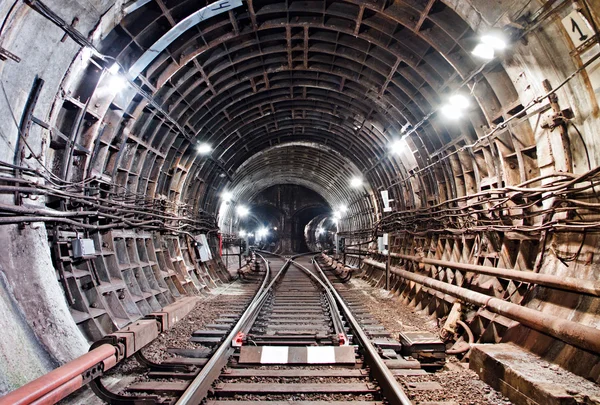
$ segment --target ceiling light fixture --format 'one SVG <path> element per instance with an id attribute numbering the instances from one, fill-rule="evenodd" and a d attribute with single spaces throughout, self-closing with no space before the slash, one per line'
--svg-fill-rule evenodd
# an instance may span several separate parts
<path id="1" fill-rule="evenodd" d="M 472 54 L 482 59 L 487 60 L 492 60 L 495 56 L 495 52 L 493 48 L 485 44 L 481 43 L 480 43 L 473 49 Z"/>
<path id="2" fill-rule="evenodd" d="M 501 51 L 507 48 L 507 42 L 505 38 L 501 34 L 495 33 L 488 33 L 490 34 L 483 35 L 480 39 L 480 43 L 476 46 L 472 52 L 472 54 L 482 59 L 489 60 L 493 59 L 496 55 L 496 51 Z"/>
<path id="3" fill-rule="evenodd" d="M 481 38 L 481 43 L 485 44 L 492 47 L 493 49 L 498 50 L 502 50 L 506 49 L 507 45 L 506 39 L 500 34 L 486 34 L 488 35 L 483 35 Z"/>
<path id="4" fill-rule="evenodd" d="M 224 202 L 228 202 L 232 200 L 233 196 L 233 194 L 232 193 L 228 191 L 224 191 L 221 195 L 221 197 Z"/>
<path id="5" fill-rule="evenodd" d="M 241 205 L 236 208 L 236 210 L 237 214 L 241 217 L 243 217 L 249 214 L 249 209 L 246 207 L 242 205 Z"/>
<path id="6" fill-rule="evenodd" d="M 115 62 L 107 69 L 109 73 L 113 75 L 117 75 L 119 72 L 120 68 L 118 64 L 118 63 Z"/>
<path id="7" fill-rule="evenodd" d="M 462 117 L 465 111 L 469 108 L 471 104 L 469 98 L 462 94 L 455 94 L 450 96 L 447 103 L 441 107 L 440 112 L 447 118 L 452 120 L 456 120 Z"/>
<path id="8" fill-rule="evenodd" d="M 363 183 L 363 179 L 360 177 L 353 177 L 350 182 L 351 187 L 356 188 L 357 188 L 361 187 Z"/>
<path id="9" fill-rule="evenodd" d="M 402 139 L 398 139 L 396 140 L 390 145 L 390 149 L 392 153 L 397 155 L 401 154 L 405 149 L 406 151 L 407 144 L 403 137 Z"/>
<path id="10" fill-rule="evenodd" d="M 120 92 L 125 89 L 128 83 L 126 79 L 120 75 L 114 75 L 109 78 L 108 82 L 108 86 L 110 90 L 117 93 Z"/>
<path id="11" fill-rule="evenodd" d="M 211 145 L 207 143 L 199 143 L 197 147 L 197 152 L 201 155 L 206 155 L 212 152 L 212 150 L 213 150 Z"/>

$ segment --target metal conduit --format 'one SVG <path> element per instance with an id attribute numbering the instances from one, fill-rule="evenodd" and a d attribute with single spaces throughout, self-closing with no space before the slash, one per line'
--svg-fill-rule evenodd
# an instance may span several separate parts
<path id="1" fill-rule="evenodd" d="M 514 270 L 494 267 L 427 258 L 396 253 L 391 253 L 390 257 L 409 260 L 414 262 L 435 265 L 475 273 L 489 275 L 505 279 L 516 280 L 562 290 L 576 292 L 596 296 L 600 296 L 600 281 L 586 280 L 570 277 L 561 277 L 553 275 L 536 273 L 529 271 Z M 376 253 L 371 250 L 370 253 Z"/>
<path id="2" fill-rule="evenodd" d="M 389 271 L 403 278 L 445 293 L 471 303 L 485 308 L 493 312 L 519 322 L 533 329 L 554 337 L 562 341 L 582 349 L 595 353 L 600 355 L 600 330 L 586 325 L 564 319 L 529 308 L 508 302 L 428 277 L 417 274 L 391 266 Z M 364 263 L 385 271 L 386 265 L 371 259 L 364 259 Z"/>

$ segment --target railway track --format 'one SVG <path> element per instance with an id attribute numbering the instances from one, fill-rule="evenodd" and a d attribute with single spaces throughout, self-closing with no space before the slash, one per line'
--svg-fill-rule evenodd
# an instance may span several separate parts
<path id="1" fill-rule="evenodd" d="M 283 402 L 298 401 L 317 404 L 323 402 L 371 404 L 376 403 L 407 404 L 411 403 L 382 357 L 383 351 L 399 345 L 390 339 L 385 348 L 374 346 L 367 334 L 325 276 L 318 267 L 312 268 L 311 259 L 306 257 L 288 258 L 269 256 L 269 264 L 262 287 L 242 317 L 210 359 L 190 382 L 175 373 L 151 374 L 168 380 L 137 383 L 128 388 L 128 393 L 163 395 L 162 400 L 183 404 L 197 404 L 204 400 L 209 405 L 254 405 L 267 401 L 277 405 Z M 217 334 L 216 330 L 195 333 L 206 337 L 195 341 L 202 344 L 213 343 L 218 337 L 211 340 L 210 333 Z M 380 326 L 371 325 L 370 331 L 378 338 L 383 335 Z M 184 377 L 191 378 L 191 372 Z"/>
<path id="2" fill-rule="evenodd" d="M 215 322 L 193 332 L 189 339 L 196 348 L 167 348 L 170 353 L 177 356 L 158 363 L 151 362 L 138 351 L 134 355 L 144 369 L 138 380 L 117 394 L 103 386 L 100 376 L 92 376 L 90 386 L 102 400 L 111 404 L 126 405 L 167 404 L 254 405 L 265 402 L 269 405 L 280 405 L 291 402 L 301 402 L 305 405 L 321 405 L 326 402 L 340 405 L 413 404 L 395 377 L 425 373 L 418 361 L 401 356 L 402 345 L 384 330 L 353 297 L 342 297 L 333 285 L 340 282 L 332 273 L 326 274 L 312 256 L 283 257 L 262 252 L 256 255 L 261 261 L 260 271 L 250 275 L 237 295 L 228 302 Z M 106 347 L 106 340 L 96 345 Z"/>

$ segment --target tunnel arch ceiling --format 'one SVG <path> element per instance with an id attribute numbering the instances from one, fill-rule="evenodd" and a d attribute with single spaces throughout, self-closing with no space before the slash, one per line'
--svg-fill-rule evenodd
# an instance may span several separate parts
<path id="1" fill-rule="evenodd" d="M 453 141 L 458 144 L 476 140 L 492 122 L 502 117 L 503 105 L 518 105 L 517 92 L 501 66 L 494 67 L 492 74 L 480 76 L 474 91 L 476 102 L 469 116 L 471 120 L 456 125 L 433 117 L 408 136 L 406 151 L 399 156 L 389 156 L 388 145 L 400 137 L 409 124 L 415 124 L 433 112 L 481 63 L 470 54 L 476 37 L 470 26 L 442 1 L 365 3 L 344 1 L 274 3 L 251 1 L 178 32 L 166 48 L 148 60 L 144 58 L 165 35 L 171 35 L 175 28 L 200 9 L 195 2 L 154 2 L 135 2 L 140 8 L 131 7 L 117 26 L 106 34 L 98 49 L 104 54 L 115 57 L 124 72 L 131 72 L 138 91 L 129 88 L 118 94 L 99 92 L 110 84 L 111 75 L 83 64 L 73 70 L 64 84 L 76 87 L 74 95 L 90 96 L 109 128 L 102 128 L 104 141 L 92 158 L 82 158 L 78 168 L 73 168 L 57 153 L 64 172 L 75 178 L 85 177 L 81 170 L 110 177 L 130 192 L 170 198 L 215 213 L 219 210 L 219 194 L 228 187 L 236 170 L 254 154 L 272 146 L 300 140 L 325 145 L 355 165 L 373 190 L 392 188 L 402 208 L 423 205 L 425 193 L 438 194 L 442 199 L 460 194 L 451 183 L 437 191 L 436 178 L 430 175 L 398 186 L 398 181 L 429 162 L 429 155 Z M 197 142 L 208 142 L 214 149 L 209 157 L 197 155 L 195 148 Z M 102 124 L 91 123 L 90 137 L 81 140 L 83 147 L 93 148 L 94 133 Z M 442 167 L 442 177 L 451 178 L 448 167 Z M 110 145 L 126 150 L 116 156 Z M 376 202 L 377 195 L 372 193 L 367 207 Z M 497 152 L 490 148 L 490 159 Z M 60 120 L 59 108 L 54 111 Z"/>

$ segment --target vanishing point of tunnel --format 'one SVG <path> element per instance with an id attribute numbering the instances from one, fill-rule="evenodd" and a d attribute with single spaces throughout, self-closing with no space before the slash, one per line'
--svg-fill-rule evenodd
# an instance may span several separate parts
<path id="1" fill-rule="evenodd" d="M 203 403 L 211 405 L 360 404 L 600 404 L 600 0 L 52 0 L 0 0 L 0 404 Z"/>

